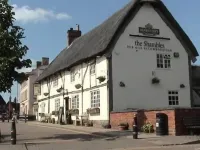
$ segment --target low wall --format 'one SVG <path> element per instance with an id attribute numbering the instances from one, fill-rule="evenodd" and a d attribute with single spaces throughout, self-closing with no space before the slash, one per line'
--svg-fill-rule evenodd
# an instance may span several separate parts
<path id="1" fill-rule="evenodd" d="M 187 130 L 186 129 L 183 125 L 182 121 L 183 117 L 190 116 L 196 116 L 200 117 L 200 108 L 179 108 L 177 109 L 163 109 L 145 110 L 130 111 L 120 112 L 111 112 L 110 115 L 110 123 L 113 129 L 114 128 L 118 128 L 118 125 L 121 123 L 128 123 L 130 127 L 131 128 L 132 128 L 133 122 L 133 118 L 134 114 L 137 114 L 138 118 L 138 125 L 140 129 L 144 124 L 148 122 L 152 124 L 154 126 L 154 130 L 156 126 L 156 114 L 159 113 L 163 113 L 167 115 L 168 116 L 168 120 L 169 134 L 172 135 L 184 135 L 188 134 Z"/>

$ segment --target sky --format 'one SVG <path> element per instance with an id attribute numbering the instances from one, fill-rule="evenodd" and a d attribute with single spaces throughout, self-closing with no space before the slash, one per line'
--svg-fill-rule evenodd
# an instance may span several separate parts
<path id="1" fill-rule="evenodd" d="M 83 34 L 86 33 L 101 23 L 114 13 L 120 9 L 127 4 L 131 0 L 56 0 L 10 0 L 10 4 L 14 7 L 16 22 L 16 24 L 20 26 L 25 29 L 25 34 L 26 38 L 22 41 L 30 48 L 26 56 L 26 57 L 31 59 L 33 63 L 33 68 L 35 67 L 35 63 L 37 60 L 41 60 L 41 57 L 49 57 L 52 61 L 59 53 L 59 52 L 67 46 L 67 30 L 72 27 L 75 28 L 78 23 Z M 200 11 L 199 7 L 200 3 L 200 0 L 192 0 L 192 4 L 189 0 L 180 0 L 162 0 L 172 14 L 195 45 L 197 49 L 200 49 L 200 27 L 200 21 L 199 17 Z M 16 82 L 12 88 L 11 98 L 17 97 L 17 87 Z M 2 95 L 6 101 L 10 98 L 8 93 L 2 93 Z M 195 63 L 200 65 L 200 59 Z M 30 71 L 31 68 L 27 69 L 22 70 L 24 71 Z"/>

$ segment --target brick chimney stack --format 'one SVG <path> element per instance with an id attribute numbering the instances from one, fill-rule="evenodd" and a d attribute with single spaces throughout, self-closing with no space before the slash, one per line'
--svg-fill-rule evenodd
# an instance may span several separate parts
<path id="1" fill-rule="evenodd" d="M 42 62 L 41 61 L 37 61 L 36 64 L 36 66 L 37 68 L 41 66 Z"/>
<path id="2" fill-rule="evenodd" d="M 67 34 L 68 32 L 68 46 L 70 46 L 73 41 L 77 38 L 81 36 L 81 34 L 82 34 L 80 30 L 80 27 L 77 23 L 77 29 L 75 30 L 72 28 L 70 28 L 70 30 L 68 30 Z"/>
<path id="3" fill-rule="evenodd" d="M 49 58 L 47 57 L 42 57 L 42 61 L 41 65 L 44 66 L 45 65 L 49 65 Z"/>

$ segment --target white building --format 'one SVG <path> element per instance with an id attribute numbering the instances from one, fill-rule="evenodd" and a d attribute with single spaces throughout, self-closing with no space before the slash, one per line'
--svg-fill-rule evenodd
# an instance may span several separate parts
<path id="1" fill-rule="evenodd" d="M 162 1 L 156 0 L 133 0 L 127 5 L 94 29 L 80 37 L 80 30 L 69 29 L 68 36 L 70 46 L 64 49 L 41 75 L 37 80 L 41 85 L 41 92 L 38 96 L 39 109 L 39 113 L 50 114 L 55 111 L 64 106 L 64 113 L 66 116 L 66 110 L 77 109 L 72 112 L 78 112 L 77 116 L 81 116 L 87 113 L 89 114 L 89 120 L 92 120 L 94 124 L 100 124 L 109 122 L 109 115 L 111 111 L 120 111 L 130 109 L 143 109 L 158 108 L 181 107 L 192 107 L 193 103 L 190 80 L 191 70 L 191 60 L 195 61 L 195 57 L 198 56 L 198 52 L 192 43 L 165 6 Z M 71 117 L 74 121 L 75 116 Z"/>
<path id="2" fill-rule="evenodd" d="M 33 105 L 36 100 L 36 96 L 34 96 L 34 92 L 33 87 L 34 89 L 34 84 L 37 78 L 43 71 L 48 66 L 49 62 L 49 58 L 43 57 L 41 62 L 39 61 L 36 62 L 36 69 L 34 69 L 30 72 L 25 73 L 28 75 L 28 79 L 21 84 L 20 87 L 19 93 L 20 97 L 20 114 L 35 115 L 33 107 Z"/>

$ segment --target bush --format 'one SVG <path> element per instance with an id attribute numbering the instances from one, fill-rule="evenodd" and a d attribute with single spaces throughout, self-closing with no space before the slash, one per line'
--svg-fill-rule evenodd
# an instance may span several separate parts
<path id="1" fill-rule="evenodd" d="M 142 126 L 141 131 L 145 133 L 153 133 L 154 131 L 153 125 L 150 123 L 146 123 L 146 124 Z"/>

